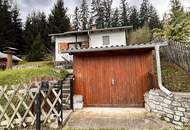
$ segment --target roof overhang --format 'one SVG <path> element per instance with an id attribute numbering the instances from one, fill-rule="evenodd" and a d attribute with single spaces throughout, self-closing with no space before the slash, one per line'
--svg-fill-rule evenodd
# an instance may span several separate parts
<path id="1" fill-rule="evenodd" d="M 61 36 L 76 35 L 80 35 L 88 33 L 86 34 L 90 33 L 103 32 L 117 31 L 124 30 L 129 30 L 134 28 L 131 26 L 122 26 L 124 27 L 119 27 L 105 28 L 101 29 L 87 30 L 75 31 L 71 31 L 63 33 L 61 33 L 49 34 L 50 37 L 55 36 L 53 37 L 57 36 Z"/>
<path id="2" fill-rule="evenodd" d="M 83 48 L 73 48 L 65 50 L 62 50 L 61 53 L 67 53 L 71 54 L 82 53 L 97 52 L 110 51 L 128 50 L 143 49 L 155 49 L 156 46 L 166 46 L 168 45 L 167 42 L 164 42 L 160 43 L 156 43 L 140 44 L 135 44 L 124 46 L 125 45 L 119 46 L 113 46 L 99 47 Z"/>

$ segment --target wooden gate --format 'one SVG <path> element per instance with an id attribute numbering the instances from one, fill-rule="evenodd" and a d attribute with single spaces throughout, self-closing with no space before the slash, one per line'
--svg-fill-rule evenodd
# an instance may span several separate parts
<path id="1" fill-rule="evenodd" d="M 148 50 L 141 52 L 137 53 L 129 52 L 122 52 L 114 54 L 106 53 L 96 55 L 92 54 L 80 55 L 74 55 L 74 72 L 75 76 L 74 89 L 75 94 L 80 94 L 84 96 L 84 102 L 86 106 L 144 106 L 144 95 L 148 88 L 148 73 L 151 73 L 153 71 L 152 54 L 152 50 Z"/>

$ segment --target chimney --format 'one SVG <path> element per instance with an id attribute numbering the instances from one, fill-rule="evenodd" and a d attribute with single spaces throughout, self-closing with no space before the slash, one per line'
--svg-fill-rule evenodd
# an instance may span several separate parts
<path id="1" fill-rule="evenodd" d="M 96 30 L 97 28 L 96 29 L 96 24 L 92 24 L 91 27 L 92 30 Z"/>

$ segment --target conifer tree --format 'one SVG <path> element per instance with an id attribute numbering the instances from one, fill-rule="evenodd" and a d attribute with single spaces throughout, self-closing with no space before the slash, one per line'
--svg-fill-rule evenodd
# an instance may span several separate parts
<path id="1" fill-rule="evenodd" d="M 82 2 L 80 10 L 80 15 L 81 29 L 83 30 L 87 30 L 89 26 L 89 14 L 88 5 L 86 1 L 87 0 L 82 0 Z"/>
<path id="2" fill-rule="evenodd" d="M 128 17 L 129 15 L 129 9 L 128 5 L 127 0 L 121 0 L 120 6 L 121 12 L 120 20 L 122 21 L 120 21 L 122 26 L 126 26 L 129 25 Z"/>
<path id="3" fill-rule="evenodd" d="M 137 29 L 139 26 L 139 14 L 137 9 L 135 6 L 131 7 L 130 11 L 131 10 L 130 12 L 129 21 L 130 24 L 129 25 L 133 26 L 133 29 Z"/>
<path id="4" fill-rule="evenodd" d="M 49 25 L 50 33 L 59 33 L 63 32 L 62 33 L 70 30 L 70 20 L 67 14 L 67 10 L 68 9 L 64 8 L 64 4 L 63 0 L 58 0 L 56 4 L 54 6 L 53 10 L 52 10 L 50 15 L 49 18 Z"/>
<path id="5" fill-rule="evenodd" d="M 20 18 L 19 17 L 19 11 L 17 7 L 16 8 L 16 5 L 12 11 L 12 21 L 14 34 L 12 35 L 13 39 L 14 46 L 12 46 L 16 48 L 20 51 L 17 51 L 21 54 L 23 54 L 24 50 L 25 51 L 23 47 L 24 45 L 24 40 L 23 36 L 22 23 Z"/>
<path id="6" fill-rule="evenodd" d="M 73 26 L 74 30 L 77 31 L 80 29 L 80 25 L 79 16 L 79 8 L 76 6 L 74 13 Z"/>
<path id="7" fill-rule="evenodd" d="M 104 28 L 104 15 L 103 11 L 104 13 L 104 8 L 101 0 L 92 0 L 91 7 L 91 16 L 92 14 L 91 18 L 92 16 L 91 20 L 94 24 L 95 23 L 97 28 Z"/>
<path id="8" fill-rule="evenodd" d="M 103 0 L 102 5 L 103 3 L 104 13 L 103 11 L 104 15 L 104 24 L 106 28 L 112 27 L 111 26 L 111 13 L 112 9 L 111 8 L 113 1 L 114 0 Z"/>
<path id="9" fill-rule="evenodd" d="M 119 16 L 119 12 L 118 8 L 116 8 L 113 15 L 112 20 L 112 27 L 119 27 L 120 25 L 120 24 L 119 21 L 120 23 Z"/>
<path id="10" fill-rule="evenodd" d="M 143 1 L 140 8 L 140 14 L 139 18 L 140 22 L 140 26 L 142 27 L 146 24 L 148 24 L 149 16 L 149 5 L 150 7 L 149 3 L 150 4 L 148 0 L 143 0 Z"/>

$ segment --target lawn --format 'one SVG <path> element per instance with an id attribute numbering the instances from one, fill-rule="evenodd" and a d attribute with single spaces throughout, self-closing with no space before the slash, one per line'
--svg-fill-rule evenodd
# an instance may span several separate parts
<path id="1" fill-rule="evenodd" d="M 13 85 L 21 83 L 26 83 L 33 79 L 33 78 L 40 77 L 49 77 L 64 78 L 66 72 L 58 70 L 53 67 L 53 63 L 48 61 L 44 61 L 46 62 L 25 62 L 20 64 L 15 68 L 11 70 L 0 71 L 0 85 Z"/>

